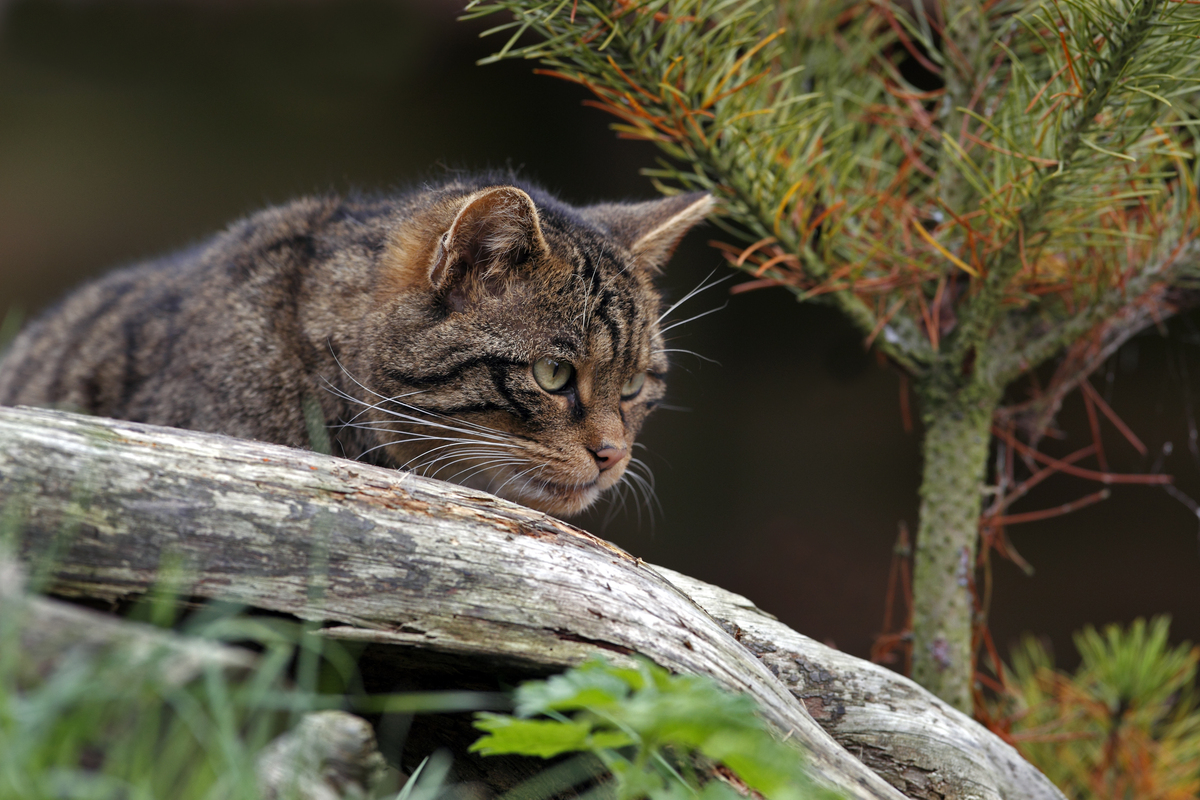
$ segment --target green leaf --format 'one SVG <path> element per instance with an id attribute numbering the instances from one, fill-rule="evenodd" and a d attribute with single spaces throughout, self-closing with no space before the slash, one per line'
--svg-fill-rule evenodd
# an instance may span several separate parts
<path id="1" fill-rule="evenodd" d="M 587 745 L 591 726 L 586 723 L 566 722 L 547 720 L 521 720 L 503 715 L 480 713 L 476 719 L 474 726 L 489 733 L 471 745 L 470 752 L 479 752 L 485 755 L 510 754 L 520 754 L 549 758 L 563 753 L 589 749 Z"/>
<path id="2" fill-rule="evenodd" d="M 565 711 L 586 708 L 603 708 L 619 702 L 629 695 L 631 691 L 644 685 L 646 677 L 638 670 L 613 667 L 600 659 L 544 681 L 529 682 L 521 686 L 516 693 L 516 711 L 519 716 L 531 716 L 552 711 Z"/>
<path id="3" fill-rule="evenodd" d="M 802 755 L 796 748 L 778 740 L 758 715 L 755 703 L 748 696 L 726 692 L 708 677 L 673 674 L 641 658 L 633 668 L 617 667 L 599 659 L 544 681 L 526 683 L 517 690 L 517 705 L 521 715 L 545 714 L 555 719 L 530 720 L 493 714 L 478 714 L 476 726 L 490 733 L 472 747 L 472 751 L 548 756 L 574 749 L 593 752 L 612 773 L 617 800 L 694 800 L 701 791 L 688 764 L 699 755 L 730 767 L 748 787 L 774 800 L 809 800 L 827 795 L 813 786 L 804 768 Z M 718 782 L 710 782 L 703 791 L 706 798 L 725 800 L 734 792 Z"/>
<path id="4" fill-rule="evenodd" d="M 609 749 L 618 749 L 635 744 L 635 740 L 626 733 L 617 731 L 599 731 L 592 734 L 587 740 L 588 748 L 592 750 Z"/>

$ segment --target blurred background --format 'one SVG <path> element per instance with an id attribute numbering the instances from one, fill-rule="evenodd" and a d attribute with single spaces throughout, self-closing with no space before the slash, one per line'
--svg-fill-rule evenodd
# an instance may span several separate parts
<path id="1" fill-rule="evenodd" d="M 454 168 L 515 167 L 572 202 L 652 197 L 655 190 L 639 172 L 658 158 L 653 146 L 615 139 L 602 112 L 581 106 L 581 88 L 532 73 L 534 63 L 474 64 L 504 44 L 501 38 L 478 39 L 490 21 L 457 23 L 457 0 L 159 0 L 0 0 L 0 307 L 33 315 L 70 288 L 113 267 L 186 245 L 255 209 L 309 192 L 403 186 Z M 689 409 L 657 411 L 644 434 L 662 511 L 598 509 L 574 521 L 642 557 L 743 594 L 799 631 L 864 657 L 883 620 L 888 570 L 900 525 L 915 529 L 920 462 L 917 433 L 903 430 L 898 376 L 863 350 L 860 336 L 827 307 L 798 304 L 781 289 L 728 296 L 727 283 L 684 305 L 677 319 L 728 303 L 727 308 L 679 328 L 673 346 L 695 350 L 718 364 L 681 354 L 673 366 L 669 403 Z M 1014 546 L 1037 570 L 1030 578 L 1007 562 L 996 565 L 991 628 L 1003 651 L 1025 631 L 1050 638 L 1064 666 L 1077 661 L 1069 634 L 1080 627 L 1169 612 L 1174 639 L 1200 639 L 1200 522 L 1187 505 L 1157 487 L 1118 486 L 1109 500 L 1066 516 L 1009 529 Z M 1177 319 L 1130 342 L 1092 382 L 1151 449 L 1143 459 L 1109 427 L 1105 442 L 1114 471 L 1170 471 L 1183 495 L 1200 498 L 1200 451 L 1192 418 L 1200 384 L 1200 317 Z M 680 297 L 723 263 L 706 241 L 724 234 L 710 226 L 689 236 L 661 281 L 670 297 Z M 1038 487 L 1014 512 L 1054 507 L 1095 491 L 1095 484 L 1060 475 Z M 1059 419 L 1062 438 L 1045 442 L 1046 452 L 1062 455 L 1090 441 L 1082 400 L 1073 396 Z"/>

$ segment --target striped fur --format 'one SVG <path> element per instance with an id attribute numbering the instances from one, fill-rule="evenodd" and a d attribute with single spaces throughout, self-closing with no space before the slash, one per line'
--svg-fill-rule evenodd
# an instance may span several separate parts
<path id="1" fill-rule="evenodd" d="M 661 304 L 651 280 L 687 230 L 703 219 L 713 202 L 706 194 L 685 195 L 643 203 L 572 207 L 531 186 L 464 178 L 398 196 L 373 198 L 308 197 L 255 214 L 193 249 L 108 275 L 72 294 L 22 332 L 0 366 L 0 404 L 41 405 L 305 447 L 310 445 L 312 409 L 320 409 L 336 454 L 392 467 L 418 469 L 557 514 L 576 514 L 619 481 L 629 464 L 629 450 L 646 416 L 662 397 L 667 363 L 658 322 Z M 541 357 L 572 364 L 575 378 L 560 392 L 546 392 L 535 381 L 530 367 Z M 642 371 L 648 377 L 637 396 L 621 398 L 621 387 Z"/>

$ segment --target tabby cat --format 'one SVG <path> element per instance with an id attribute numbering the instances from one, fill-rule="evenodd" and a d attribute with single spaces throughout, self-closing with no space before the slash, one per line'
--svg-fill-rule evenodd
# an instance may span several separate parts
<path id="1" fill-rule="evenodd" d="M 113 417 L 306 447 L 328 426 L 334 454 L 397 468 L 417 469 L 559 515 L 576 514 L 619 481 L 631 462 L 630 449 L 647 415 L 662 398 L 667 361 L 659 325 L 660 298 L 651 282 L 684 234 L 712 209 L 710 195 L 688 194 L 647 202 L 573 207 L 532 186 L 486 177 L 460 178 L 397 196 L 370 198 L 314 197 L 263 210 L 191 249 L 109 275 L 75 292 L 19 335 L 0 366 L 0 403 L 53 406 Z"/>

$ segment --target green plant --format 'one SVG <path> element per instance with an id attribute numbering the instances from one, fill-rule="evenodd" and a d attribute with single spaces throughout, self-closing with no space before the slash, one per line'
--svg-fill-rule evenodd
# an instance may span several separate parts
<path id="1" fill-rule="evenodd" d="M 470 750 L 486 754 L 520 754 L 548 758 L 568 753 L 586 753 L 595 757 L 612 776 L 612 783 L 600 783 L 597 793 L 621 800 L 703 797 L 707 800 L 730 800 L 740 795 L 728 785 L 715 779 L 701 785 L 694 765 L 697 758 L 725 765 L 747 787 L 775 800 L 796 800 L 835 797 L 812 783 L 805 771 L 801 752 L 775 738 L 757 716 L 751 698 L 722 691 L 711 679 L 695 676 L 675 676 L 643 659 L 631 667 L 619 667 L 597 659 L 547 680 L 524 683 L 517 691 L 515 715 L 479 713 L 475 726 L 487 733 Z M 581 778 L 593 777 L 592 771 L 578 769 Z"/>
<path id="2" fill-rule="evenodd" d="M 235 683 L 215 668 L 182 685 L 154 667 L 154 659 L 140 658 L 132 668 L 133 654 L 121 649 L 96 658 L 81 651 L 67 654 L 49 674 L 32 676 L 20 656 L 18 619 L 9 614 L 0 623 L 0 794 L 7 798 L 130 798 L 143 797 L 204 798 L 208 797 L 257 798 L 253 756 L 286 726 L 287 712 L 262 708 L 264 698 L 285 691 L 286 671 L 296 640 L 274 622 L 236 622 L 240 635 L 266 645 L 259 668 L 249 680 Z M 229 633 L 236 623 L 224 619 L 221 624 Z"/>
<path id="3" fill-rule="evenodd" d="M 992 703 L 991 711 L 1023 754 L 1070 796 L 1082 800 L 1183 800 L 1200 794 L 1200 708 L 1196 682 L 1200 650 L 1187 642 L 1172 648 L 1168 643 L 1169 618 L 1157 617 L 1148 624 L 1140 618 L 1127 628 L 1111 625 L 1099 631 L 1089 626 L 1074 637 L 1083 662 L 1073 675 L 1054 669 L 1052 656 L 1038 640 L 1027 637 L 1014 652 L 1004 694 Z"/>
<path id="4" fill-rule="evenodd" d="M 259 755 L 272 740 L 295 727 L 307 712 L 342 708 L 365 713 L 411 713 L 474 710 L 503 704 L 498 695 L 475 692 L 438 692 L 379 695 L 362 695 L 353 656 L 333 642 L 311 635 L 304 624 L 281 619 L 247 616 L 235 607 L 218 604 L 200 610 L 182 625 L 182 640 L 251 644 L 258 652 L 256 667 L 246 674 L 234 674 L 215 664 L 181 681 L 177 650 L 148 650 L 145 642 L 99 649 L 83 646 L 57 656 L 50 668 L 29 659 L 19 643 L 25 621 L 19 604 L 0 596 L 0 796 L 8 800 L 174 798 L 260 798 L 256 769 Z M 399 800 L 434 800 L 442 786 L 450 763 L 442 753 L 411 778 Z M 157 592 L 131 616 L 169 625 L 177 622 L 177 599 L 169 590 Z M 386 780 L 373 797 L 390 797 Z"/>
<path id="5" fill-rule="evenodd" d="M 913 675 L 959 709 L 970 711 L 974 659 L 972 583 L 993 423 L 1012 441 L 1021 432 L 1032 452 L 1063 398 L 1130 335 L 1196 301 L 1174 287 L 1193 283 L 1197 272 L 1196 67 L 1200 60 L 1200 7 L 1180 0 L 946 0 L 937 3 L 854 0 L 473 0 L 469 16 L 508 11 L 513 17 L 492 30 L 513 33 L 495 57 L 539 59 L 549 74 L 583 85 L 594 95 L 590 103 L 618 116 L 618 135 L 654 141 L 668 158 L 652 175 L 665 190 L 706 189 L 721 198 L 724 218 L 715 221 L 743 242 L 722 245 L 731 264 L 755 278 L 736 290 L 781 285 L 805 300 L 834 304 L 856 324 L 865 340 L 900 369 L 920 400 L 925 429 L 920 515 L 914 555 Z M 1006 390 L 1020 378 L 1051 359 L 1060 359 L 1054 379 L 1028 403 L 1002 410 Z M 997 474 L 989 514 L 994 526 L 1015 523 L 1005 509 L 1022 494 Z M 1098 470 L 1068 467 L 1101 483 L 1165 482 L 1165 476 L 1113 475 L 1101 459 Z"/>

